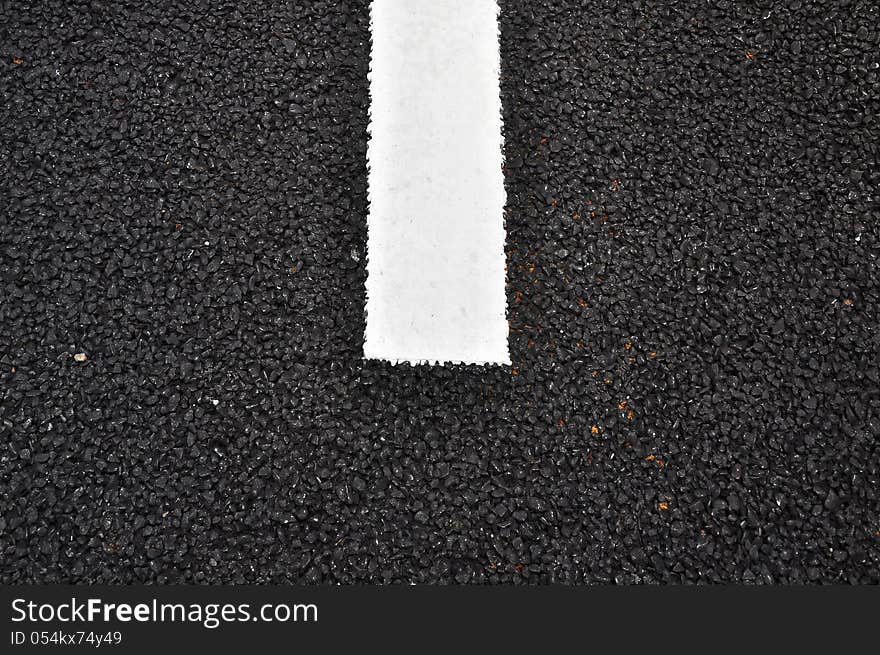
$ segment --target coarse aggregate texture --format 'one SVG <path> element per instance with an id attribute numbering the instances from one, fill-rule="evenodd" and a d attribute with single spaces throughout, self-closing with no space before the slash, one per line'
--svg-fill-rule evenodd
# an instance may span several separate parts
<path id="1" fill-rule="evenodd" d="M 880 400 L 878 148 L 880 143 L 880 6 L 869 0 L 767 2 L 502 0 L 501 8 L 512 367 L 408 367 L 363 360 L 369 15 L 367 2 L 52 1 L 0 5 L 0 579 L 4 582 L 532 582 L 879 582 L 880 576 Z"/>

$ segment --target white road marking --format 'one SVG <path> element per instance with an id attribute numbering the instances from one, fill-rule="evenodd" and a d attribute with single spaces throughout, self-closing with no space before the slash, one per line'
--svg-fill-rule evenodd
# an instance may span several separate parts
<path id="1" fill-rule="evenodd" d="M 370 122 L 367 311 L 365 357 L 395 361 L 421 362 L 510 363 L 507 339 L 503 210 L 505 199 L 502 169 L 502 126 L 499 81 L 500 65 L 497 0 L 372 0 L 371 118 Z"/>

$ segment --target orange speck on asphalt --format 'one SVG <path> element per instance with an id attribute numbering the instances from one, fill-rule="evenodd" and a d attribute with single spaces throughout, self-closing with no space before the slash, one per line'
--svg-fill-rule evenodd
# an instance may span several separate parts
<path id="1" fill-rule="evenodd" d="M 848 298 L 843 300 L 843 304 L 847 306 L 852 306 L 853 304 L 853 300 Z"/>
<path id="2" fill-rule="evenodd" d="M 649 356 L 652 358 L 656 358 L 657 356 L 657 352 L 655 351 L 653 351 L 649 353 Z"/>
<path id="3" fill-rule="evenodd" d="M 15 65 L 19 65 L 23 63 L 23 61 L 22 59 L 14 56 L 12 60 Z"/>
<path id="4" fill-rule="evenodd" d="M 625 344 L 625 348 L 626 350 L 630 350 L 632 348 L 632 344 L 631 340 L 627 340 Z"/>
<path id="5" fill-rule="evenodd" d="M 599 432 L 599 428 L 597 425 L 593 425 L 591 428 L 591 432 L 594 434 L 598 433 Z"/>
<path id="6" fill-rule="evenodd" d="M 659 510 L 663 511 L 667 511 L 669 508 L 669 503 L 665 501 L 661 501 L 658 505 Z"/>
<path id="7" fill-rule="evenodd" d="M 586 308 L 588 305 L 587 301 L 581 298 L 582 299 L 578 299 L 578 302 L 579 306 Z"/>
<path id="8" fill-rule="evenodd" d="M 627 400 L 623 400 L 618 403 L 618 409 L 622 410 L 626 409 L 628 405 L 628 401 Z"/>

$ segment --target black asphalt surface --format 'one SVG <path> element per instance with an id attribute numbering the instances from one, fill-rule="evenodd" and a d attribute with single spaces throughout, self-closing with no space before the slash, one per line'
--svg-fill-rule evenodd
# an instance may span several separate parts
<path id="1" fill-rule="evenodd" d="M 880 8 L 875 1 L 697 2 L 503 0 L 501 18 L 506 159 L 510 343 L 514 367 L 413 367 L 363 361 L 369 15 L 368 2 L 188 2 L 4 2 L 0 9 L 0 571 L 1 582 L 323 582 L 598 583 L 615 582 L 880 583 L 880 336 L 878 332 L 880 218 Z"/>

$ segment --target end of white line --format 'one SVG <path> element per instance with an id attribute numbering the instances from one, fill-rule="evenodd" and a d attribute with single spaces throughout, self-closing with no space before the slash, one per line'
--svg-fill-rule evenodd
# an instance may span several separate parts
<path id="1" fill-rule="evenodd" d="M 497 1 L 491 0 L 373 0 L 372 9 L 373 48 L 370 81 L 372 102 L 370 119 L 367 313 L 364 358 L 414 363 L 510 364 L 507 336 L 503 207 L 505 198 L 502 169 L 503 144 L 499 84 L 500 61 Z"/>

